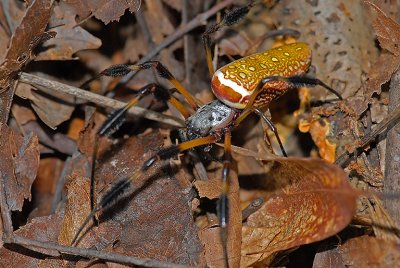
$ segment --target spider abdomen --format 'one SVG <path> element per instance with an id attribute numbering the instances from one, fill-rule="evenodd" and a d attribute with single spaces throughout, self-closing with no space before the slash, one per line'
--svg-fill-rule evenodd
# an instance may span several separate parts
<path id="1" fill-rule="evenodd" d="M 293 43 L 242 58 L 224 66 L 215 72 L 212 79 L 212 89 L 216 97 L 230 107 L 241 109 L 245 108 L 250 96 L 262 79 L 271 76 L 277 76 L 286 77 L 296 75 L 303 75 L 309 68 L 311 61 L 311 52 L 307 44 L 303 43 Z M 272 81 L 265 84 L 262 91 L 257 97 L 253 106 L 262 106 L 266 105 L 272 100 L 280 96 L 289 88 L 287 83 L 283 81 Z"/>

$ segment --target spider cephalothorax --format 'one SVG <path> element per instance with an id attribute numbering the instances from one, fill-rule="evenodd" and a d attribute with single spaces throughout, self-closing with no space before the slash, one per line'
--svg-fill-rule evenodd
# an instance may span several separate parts
<path id="1" fill-rule="evenodd" d="M 219 135 L 221 131 L 225 128 L 231 127 L 233 121 L 238 113 L 238 111 L 226 105 L 218 100 L 216 100 L 201 107 L 192 115 L 185 122 L 187 129 L 186 135 L 188 140 L 192 140 L 197 138 L 204 137 L 213 133 Z"/>

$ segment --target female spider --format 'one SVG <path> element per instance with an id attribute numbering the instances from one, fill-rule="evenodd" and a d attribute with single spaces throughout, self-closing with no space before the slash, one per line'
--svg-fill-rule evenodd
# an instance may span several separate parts
<path id="1" fill-rule="evenodd" d="M 162 149 L 144 162 L 140 169 L 129 177 L 118 181 L 101 199 L 99 203 L 95 206 L 92 198 L 93 209 L 77 233 L 73 241 L 74 244 L 85 226 L 96 213 L 107 206 L 129 187 L 131 181 L 135 180 L 151 167 L 158 160 L 168 159 L 186 150 L 215 143 L 224 139 L 224 157 L 222 173 L 222 191 L 217 209 L 220 222 L 222 242 L 226 245 L 226 233 L 228 222 L 228 199 L 227 195 L 229 187 L 228 181 L 231 162 L 231 131 L 236 127 L 250 114 L 254 112 L 267 122 L 276 136 L 283 154 L 287 156 L 285 152 L 276 130 L 268 118 L 261 112 L 260 108 L 264 107 L 290 89 L 305 86 L 312 86 L 321 85 L 341 99 L 340 94 L 319 80 L 304 76 L 311 63 L 311 52 L 306 43 L 294 43 L 251 55 L 232 62 L 222 67 L 215 72 L 212 66 L 212 61 L 210 45 L 210 35 L 224 26 L 232 25 L 246 15 L 252 5 L 248 5 L 234 10 L 228 13 L 221 22 L 207 29 L 203 36 L 209 71 L 212 76 L 211 83 L 211 88 L 217 99 L 203 106 L 199 107 L 195 99 L 170 72 L 159 61 L 151 61 L 136 65 L 115 65 L 103 71 L 100 75 L 111 76 L 122 76 L 134 71 L 155 68 L 160 76 L 168 80 L 185 99 L 194 111 L 193 113 L 172 96 L 170 92 L 154 84 L 150 84 L 139 91 L 138 95 L 123 108 L 114 112 L 99 129 L 98 136 L 108 136 L 119 127 L 127 110 L 136 104 L 144 95 L 152 93 L 158 99 L 168 102 L 178 110 L 186 120 L 186 141 L 179 144 Z M 94 182 L 94 169 L 97 147 L 97 142 L 94 151 L 92 175 L 91 195 L 93 196 Z"/>

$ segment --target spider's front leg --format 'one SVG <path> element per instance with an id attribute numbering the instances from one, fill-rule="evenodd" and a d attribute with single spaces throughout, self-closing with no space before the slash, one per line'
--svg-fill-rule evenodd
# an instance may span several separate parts
<path id="1" fill-rule="evenodd" d="M 90 190 L 91 208 L 93 211 L 95 204 L 94 198 L 95 184 L 95 172 L 98 147 L 98 142 L 101 137 L 109 137 L 121 126 L 125 118 L 127 111 L 138 103 L 140 99 L 149 94 L 153 94 L 155 98 L 161 101 L 169 103 L 177 109 L 186 120 L 192 113 L 180 101 L 173 97 L 170 91 L 154 83 L 146 86 L 140 89 L 136 97 L 130 101 L 122 108 L 114 111 L 102 125 L 97 133 L 92 156 L 91 177 Z M 157 61 L 149 61 L 142 64 L 135 65 L 123 64 L 112 66 L 102 71 L 96 78 L 103 76 L 117 77 L 126 75 L 133 71 L 139 71 L 151 68 L 154 68 L 161 77 L 167 79 L 184 97 L 188 102 L 191 107 L 195 110 L 198 108 L 197 101 L 170 72 L 164 65 Z M 81 87 L 84 87 L 94 79 L 90 79 Z"/>
<path id="2" fill-rule="evenodd" d="M 228 235 L 229 213 L 229 201 L 228 197 L 229 189 L 229 175 L 231 167 L 232 156 L 231 155 L 231 135 L 230 131 L 227 131 L 224 136 L 224 157 L 222 173 L 222 192 L 217 205 L 217 211 L 219 219 L 221 230 L 221 240 L 223 246 L 224 256 L 225 263 L 226 267 L 229 267 L 229 262 L 227 248 Z"/>

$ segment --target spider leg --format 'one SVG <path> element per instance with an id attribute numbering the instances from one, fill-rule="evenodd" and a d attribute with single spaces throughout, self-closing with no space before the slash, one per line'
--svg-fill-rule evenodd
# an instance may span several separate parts
<path id="1" fill-rule="evenodd" d="M 307 76 L 301 75 L 297 75 L 295 76 L 291 76 L 287 77 L 281 76 L 271 76 L 263 78 L 259 83 L 251 95 L 247 104 L 245 108 L 248 108 L 254 105 L 254 103 L 258 95 L 264 90 L 264 86 L 268 83 L 276 81 L 279 81 L 287 83 L 285 90 L 281 90 L 283 94 L 287 89 L 305 87 L 309 86 L 313 87 L 318 85 L 323 87 L 335 95 L 341 100 L 343 100 L 342 96 L 337 91 L 330 87 L 320 80 L 316 78 L 312 78 Z"/>
<path id="2" fill-rule="evenodd" d="M 264 120 L 274 134 L 277 140 L 281 150 L 283 156 L 287 157 L 287 154 L 284 148 L 278 133 L 276 128 L 272 121 L 259 109 L 258 108 L 254 108 L 254 112 L 262 119 Z"/>
<path id="3" fill-rule="evenodd" d="M 128 74 L 133 71 L 139 71 L 147 69 L 154 68 L 157 72 L 159 76 L 169 81 L 187 101 L 194 110 L 198 109 L 197 101 L 172 74 L 161 62 L 157 61 L 148 61 L 141 64 L 134 65 L 128 64 L 120 64 L 111 66 L 100 73 L 96 78 L 103 76 L 117 77 L 124 76 Z M 87 82 L 83 85 L 86 85 L 94 79 L 92 79 Z"/>
<path id="4" fill-rule="evenodd" d="M 239 7 L 232 10 L 225 15 L 221 22 L 215 24 L 207 28 L 205 32 L 203 33 L 202 38 L 204 45 L 206 53 L 207 64 L 209 72 L 212 77 L 214 73 L 214 69 L 212 61 L 211 44 L 211 34 L 215 33 L 225 26 L 231 26 L 237 23 L 247 15 L 253 5 L 252 0 L 251 3 L 245 6 Z"/>
<path id="5" fill-rule="evenodd" d="M 141 176 L 159 160 L 166 160 L 171 158 L 186 150 L 200 146 L 208 144 L 214 143 L 220 138 L 214 135 L 204 137 L 184 142 L 180 144 L 167 147 L 160 150 L 155 154 L 144 162 L 140 169 L 135 171 L 132 175 L 119 181 L 112 186 L 104 195 L 100 200 L 97 206 L 93 208 L 77 232 L 70 245 L 75 245 L 77 242 L 83 231 L 90 221 L 95 215 L 99 211 L 105 208 L 110 205 L 117 200 L 118 196 L 122 195 L 130 186 L 131 182 L 135 180 Z"/>
<path id="6" fill-rule="evenodd" d="M 274 134 L 277 140 L 281 150 L 283 156 L 287 157 L 287 154 L 284 148 L 276 128 L 272 121 L 259 109 L 253 106 L 247 108 L 245 108 L 241 115 L 237 118 L 235 122 L 235 126 L 237 126 L 249 115 L 253 112 L 257 114 L 269 127 Z"/>
<path id="7" fill-rule="evenodd" d="M 190 112 L 175 98 L 172 96 L 168 90 L 156 84 L 153 83 L 146 86 L 139 90 L 136 97 L 131 100 L 122 108 L 118 109 L 111 113 L 107 119 L 101 126 L 97 132 L 92 155 L 91 173 L 90 180 L 90 194 L 91 210 L 93 210 L 95 205 L 94 195 L 95 191 L 95 178 L 96 162 L 99 144 L 100 137 L 108 137 L 112 135 L 123 124 L 127 111 L 138 103 L 140 99 L 149 94 L 153 94 L 156 99 L 161 101 L 168 102 L 171 104 L 186 118 L 190 116 Z"/>
<path id="8" fill-rule="evenodd" d="M 286 89 L 303 87 L 304 86 L 322 86 L 335 95 L 341 100 L 343 100 L 342 96 L 338 92 L 327 85 L 320 80 L 316 78 L 312 78 L 305 76 L 291 76 L 287 77 L 279 76 L 270 76 L 261 80 L 251 95 L 247 104 L 241 115 L 237 118 L 235 122 L 235 126 L 238 126 L 250 113 L 255 112 L 262 119 L 266 122 L 272 131 L 273 131 L 281 149 L 283 155 L 287 156 L 275 126 L 274 126 L 273 122 L 264 115 L 261 110 L 259 110 L 255 103 L 257 96 L 264 90 L 264 86 L 269 82 L 280 81 L 287 83 Z M 272 96 L 271 99 L 275 98 L 277 96 Z M 287 90 L 282 90 L 282 93 L 286 91 Z M 275 92 L 270 94 L 276 94 Z"/>
<path id="9" fill-rule="evenodd" d="M 223 246 L 224 256 L 226 267 L 229 267 L 228 258 L 227 246 L 229 217 L 229 201 L 228 197 L 229 189 L 229 174 L 231 167 L 232 156 L 231 155 L 231 135 L 230 131 L 226 131 L 224 138 L 224 157 L 222 173 L 222 192 L 217 205 L 217 211 L 219 219 L 221 230 L 221 241 Z"/>

